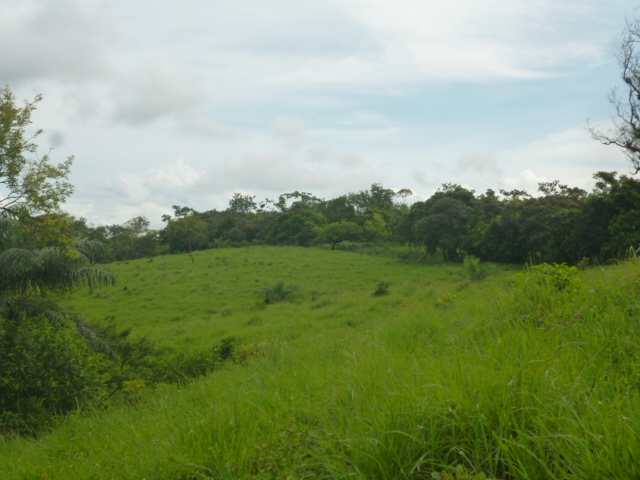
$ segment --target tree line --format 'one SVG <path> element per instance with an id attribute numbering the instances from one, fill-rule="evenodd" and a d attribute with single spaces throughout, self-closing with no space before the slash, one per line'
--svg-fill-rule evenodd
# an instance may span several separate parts
<path id="1" fill-rule="evenodd" d="M 193 252 L 204 249 L 268 244 L 305 246 L 325 245 L 332 249 L 339 248 L 344 243 L 398 243 L 408 245 L 420 261 L 426 255 L 439 253 L 445 261 L 460 261 L 468 254 L 484 260 L 503 263 L 550 262 L 577 264 L 587 259 L 593 263 L 601 263 L 626 255 L 630 249 L 640 247 L 640 180 L 608 171 L 594 174 L 595 186 L 591 192 L 562 184 L 558 181 L 540 183 L 536 197 L 522 190 L 487 190 L 483 195 L 453 183 L 444 184 L 428 199 L 408 205 L 406 200 L 412 193 L 410 189 L 393 190 L 374 183 L 369 189 L 326 200 L 305 192 L 294 192 L 280 195 L 277 201 L 267 200 L 259 202 L 251 195 L 234 194 L 224 210 L 197 211 L 189 207 L 173 206 L 173 215 L 163 215 L 164 228 L 151 230 L 148 218 L 136 217 L 120 225 L 90 226 L 86 221 L 66 216 L 66 225 L 58 214 L 38 218 L 39 225 L 66 226 L 68 237 L 78 236 L 103 243 L 109 247 L 95 259 L 101 262 L 149 257 L 167 253 L 189 253 L 193 259 Z M 60 238 L 59 233 L 44 235 L 42 239 Z"/>

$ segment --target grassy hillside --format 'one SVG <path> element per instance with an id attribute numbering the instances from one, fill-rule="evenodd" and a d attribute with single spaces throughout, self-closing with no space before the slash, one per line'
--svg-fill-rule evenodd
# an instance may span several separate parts
<path id="1" fill-rule="evenodd" d="M 501 479 L 639 478 L 640 425 L 638 328 L 640 265 L 637 261 L 575 275 L 568 270 L 533 271 L 517 277 L 514 271 L 498 270 L 481 282 L 471 282 L 458 265 L 419 265 L 397 259 L 315 249 L 261 248 L 199 251 L 194 265 L 187 256 L 172 256 L 111 265 L 120 282 L 114 289 L 73 296 L 68 302 L 92 321 L 110 318 L 176 351 L 207 346 L 232 333 L 245 348 L 244 357 L 189 385 L 158 387 L 134 406 L 75 415 L 38 440 L 0 440 L 0 469 L 3 479 L 192 479 L 349 478 L 372 479 L 492 478 Z M 256 291 L 279 280 L 299 286 L 294 302 L 261 305 Z M 389 282 L 388 295 L 374 296 L 380 282 Z"/>
<path id="2" fill-rule="evenodd" d="M 161 256 L 152 259 L 117 263 L 109 265 L 118 278 L 118 284 L 115 288 L 75 294 L 69 302 L 70 307 L 92 322 L 115 321 L 141 335 L 148 335 L 156 344 L 180 350 L 207 346 L 230 334 L 238 335 L 243 341 L 252 342 L 268 339 L 290 340 L 315 329 L 332 330 L 388 318 L 394 311 L 401 316 L 407 307 L 418 308 L 432 304 L 440 297 L 453 298 L 458 290 L 467 286 L 460 266 L 443 264 L 428 266 L 392 257 L 381 257 L 338 251 L 289 247 L 252 247 L 237 249 L 221 249 L 197 252 L 195 265 L 186 255 Z M 299 288 L 292 303 L 285 303 L 262 308 L 259 289 L 279 282 Z M 392 295 L 371 298 L 380 282 L 389 282 Z M 383 309 L 384 315 L 373 315 Z"/>

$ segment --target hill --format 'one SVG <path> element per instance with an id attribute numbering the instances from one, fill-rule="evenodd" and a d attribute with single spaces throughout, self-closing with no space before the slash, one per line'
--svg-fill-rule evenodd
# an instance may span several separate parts
<path id="1" fill-rule="evenodd" d="M 232 335 L 237 343 L 234 359 L 205 377 L 183 385 L 142 388 L 136 404 L 86 412 L 67 418 L 55 430 L 35 440 L 0 440 L 0 467 L 4 478 L 55 479 L 125 478 L 180 479 L 360 478 L 364 479 L 497 478 L 638 478 L 640 471 L 637 461 L 639 424 L 638 297 L 640 293 L 640 264 L 634 259 L 619 265 L 580 272 L 565 266 L 541 266 L 521 272 L 498 267 L 483 281 L 472 281 L 462 265 L 421 265 L 395 258 L 316 249 L 261 247 L 196 252 L 194 264 L 185 254 L 109 265 L 120 281 L 114 289 L 72 296 L 66 302 L 93 322 L 113 322 L 176 352 L 206 347 Z M 264 296 L 282 280 L 282 288 L 294 285 L 291 301 L 265 303 Z"/>

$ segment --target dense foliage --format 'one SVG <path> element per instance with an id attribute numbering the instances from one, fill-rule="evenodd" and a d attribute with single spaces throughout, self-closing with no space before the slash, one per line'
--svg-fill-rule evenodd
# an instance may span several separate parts
<path id="1" fill-rule="evenodd" d="M 325 200 L 300 192 L 281 195 L 278 202 L 267 200 L 257 205 L 254 197 L 235 194 L 226 210 L 196 211 L 192 208 L 174 206 L 174 215 L 164 215 L 166 226 L 156 231 L 149 229 L 149 221 L 143 217 L 136 217 L 121 225 L 90 227 L 82 220 L 67 219 L 78 234 L 101 241 L 109 246 L 109 250 L 98 258 L 102 262 L 155 256 L 162 253 L 189 253 L 210 248 L 263 244 L 308 246 L 327 244 L 333 250 L 345 244 L 362 243 L 407 243 L 420 252 L 417 258 L 438 253 L 447 261 L 461 261 L 466 255 L 473 255 L 483 260 L 504 263 L 555 262 L 575 264 L 586 261 L 596 263 L 624 257 L 630 248 L 637 249 L 640 245 L 640 234 L 636 228 L 640 221 L 640 180 L 611 172 L 599 172 L 594 175 L 596 183 L 592 193 L 555 182 L 541 183 L 535 197 L 523 191 L 489 191 L 480 195 L 459 185 L 445 184 L 427 200 L 406 205 L 407 188 L 396 192 L 374 183 L 369 190 Z"/>

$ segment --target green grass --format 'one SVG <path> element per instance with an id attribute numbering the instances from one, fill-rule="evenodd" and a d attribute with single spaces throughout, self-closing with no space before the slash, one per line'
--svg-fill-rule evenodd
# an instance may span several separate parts
<path id="1" fill-rule="evenodd" d="M 429 267 L 393 258 L 354 254 L 349 252 L 296 248 L 254 247 L 238 249 L 222 249 L 197 252 L 195 265 L 184 255 L 155 257 L 153 261 L 145 260 L 118 263 L 107 266 L 117 275 L 118 283 L 115 288 L 99 290 L 92 294 L 79 291 L 69 303 L 70 307 L 92 322 L 99 323 L 112 319 L 140 335 L 146 335 L 158 345 L 178 349 L 205 347 L 233 332 L 249 341 L 260 341 L 266 338 L 286 338 L 300 334 L 307 328 L 335 328 L 344 323 L 366 321 L 367 309 L 384 309 L 392 303 L 413 304 L 417 301 L 429 303 L 428 296 L 439 294 L 441 289 L 461 287 L 465 282 L 458 274 L 461 270 L 456 266 L 442 265 Z M 269 305 L 265 310 L 259 304 L 262 299 L 261 290 L 280 281 L 298 287 L 295 297 L 297 303 Z M 370 298 L 381 281 L 390 281 L 392 295 L 379 301 Z M 451 285 L 441 284 L 443 279 Z"/>
<path id="2" fill-rule="evenodd" d="M 640 376 L 639 328 L 640 264 L 634 261 L 605 269 L 594 268 L 579 274 L 579 287 L 558 292 L 532 280 L 514 282 L 514 271 L 498 267 L 484 281 L 467 281 L 461 265 L 418 265 L 393 258 L 314 249 L 264 247 L 198 252 L 195 265 L 184 255 L 111 265 L 120 285 L 91 295 L 77 294 L 69 302 L 93 321 L 112 315 L 124 326 L 135 325 L 135 331 L 176 350 L 206 346 L 233 332 L 252 354 L 244 363 L 230 364 L 186 386 L 159 386 L 134 407 L 120 407 L 108 412 L 86 412 L 63 421 L 54 431 L 35 440 L 0 440 L 0 471 L 3 479 L 228 479 L 315 478 L 402 479 L 462 478 L 530 479 L 639 478 Z M 259 288 L 281 281 L 301 287 L 296 301 L 257 306 Z M 380 282 L 390 282 L 388 295 L 373 296 Z"/>

